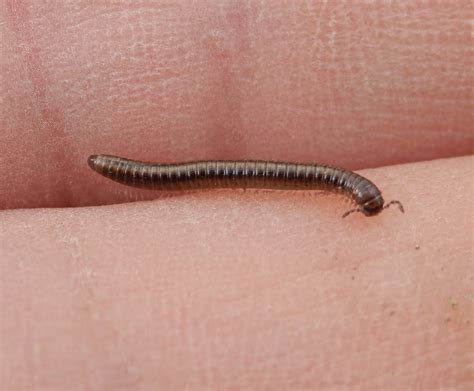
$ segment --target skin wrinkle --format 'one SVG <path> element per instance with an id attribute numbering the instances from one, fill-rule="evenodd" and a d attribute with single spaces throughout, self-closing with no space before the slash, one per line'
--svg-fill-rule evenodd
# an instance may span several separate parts
<path id="1" fill-rule="evenodd" d="M 14 48 L 16 57 L 20 59 L 29 81 L 33 98 L 36 108 L 35 112 L 36 126 L 41 134 L 46 136 L 50 139 L 56 140 L 54 150 L 49 151 L 45 154 L 39 149 L 33 151 L 38 159 L 48 162 L 48 158 L 59 161 L 66 167 L 68 166 L 68 159 L 73 149 L 68 142 L 65 132 L 64 115 L 61 109 L 49 95 L 49 89 L 50 83 L 49 70 L 42 60 L 43 55 L 42 50 L 38 44 L 34 28 L 34 18 L 30 14 L 27 5 L 24 1 L 6 1 L 6 13 L 8 17 L 9 26 L 14 32 L 15 43 Z M 58 189 L 58 195 L 51 201 L 45 199 L 45 204 L 60 204 L 66 206 L 72 204 L 72 195 L 66 183 L 57 183 Z"/>

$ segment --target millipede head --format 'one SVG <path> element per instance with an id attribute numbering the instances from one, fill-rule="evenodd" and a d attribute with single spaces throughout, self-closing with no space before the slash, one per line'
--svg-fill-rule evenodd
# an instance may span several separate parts
<path id="1" fill-rule="evenodd" d="M 382 211 L 383 209 L 384 201 L 380 193 L 378 194 L 377 194 L 372 198 L 365 202 L 361 205 L 361 211 L 364 215 L 368 216 L 372 216 L 376 215 Z"/>
<path id="2" fill-rule="evenodd" d="M 396 204 L 402 213 L 404 213 L 404 208 L 400 201 L 396 200 L 393 200 L 388 203 L 384 204 L 383 198 L 380 196 L 378 196 L 363 204 L 361 207 L 350 210 L 344 213 L 342 217 L 344 218 L 353 213 L 358 212 L 362 213 L 367 216 L 373 216 L 379 214 L 382 210 L 386 209 L 392 205 Z"/>

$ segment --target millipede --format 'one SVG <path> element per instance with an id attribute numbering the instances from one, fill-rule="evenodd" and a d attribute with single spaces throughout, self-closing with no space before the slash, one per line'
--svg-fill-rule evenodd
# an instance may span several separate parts
<path id="1" fill-rule="evenodd" d="M 356 204 L 357 208 L 344 212 L 343 218 L 354 212 L 359 212 L 367 216 L 374 216 L 395 203 L 401 212 L 405 212 L 401 202 L 396 200 L 385 203 L 380 191 L 374 183 L 360 175 L 348 170 L 321 164 L 306 164 L 272 161 L 250 160 L 232 161 L 228 160 L 218 161 L 194 161 L 170 164 L 152 163 L 134 160 L 108 155 L 91 155 L 88 159 L 88 164 L 93 170 L 106 177 L 122 184 L 135 187 L 163 191 L 174 191 L 217 188 L 241 188 L 291 190 L 319 190 L 344 194 Z"/>

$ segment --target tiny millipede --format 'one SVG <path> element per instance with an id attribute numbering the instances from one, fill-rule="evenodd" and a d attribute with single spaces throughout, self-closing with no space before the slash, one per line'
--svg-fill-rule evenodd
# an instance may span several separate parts
<path id="1" fill-rule="evenodd" d="M 290 190 L 321 190 L 347 195 L 358 207 L 348 211 L 341 217 L 345 217 L 354 212 L 359 212 L 367 216 L 373 216 L 392 205 L 396 204 L 401 212 L 405 212 L 401 202 L 396 200 L 385 203 L 380 191 L 374 183 L 360 175 L 348 170 L 321 164 L 304 164 L 285 162 L 252 160 L 232 161 L 228 160 L 216 161 L 195 161 L 171 164 L 151 163 L 127 159 L 109 155 L 91 155 L 88 159 L 88 164 L 93 170 L 106 177 L 125 185 L 141 188 L 164 191 L 174 191 L 217 188 L 244 188 Z"/>

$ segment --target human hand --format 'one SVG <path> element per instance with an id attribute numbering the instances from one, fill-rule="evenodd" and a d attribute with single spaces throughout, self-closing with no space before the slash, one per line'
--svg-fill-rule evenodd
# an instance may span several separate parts
<path id="1" fill-rule="evenodd" d="M 6 389 L 43 389 L 312 388 L 358 387 L 371 389 L 468 387 L 472 354 L 472 259 L 472 157 L 407 164 L 411 162 L 472 154 L 472 74 L 469 55 L 472 42 L 466 2 L 406 5 L 318 3 L 312 8 L 304 4 L 201 2 L 97 4 L 70 2 L 27 5 L 11 2 L 1 10 L 3 43 L 2 67 L 1 160 L 0 202 L 3 209 L 17 208 L 0 214 L 2 387 Z M 404 216 L 393 208 L 372 219 L 357 215 L 340 219 L 349 206 L 334 197 L 289 192 L 219 191 L 195 193 L 170 198 L 117 185 L 91 172 L 86 163 L 88 154 L 111 153 L 137 159 L 169 162 L 196 159 L 270 159 L 330 163 L 353 169 L 379 168 L 361 171 L 380 187 L 387 199 L 399 198 L 407 209 Z"/>

